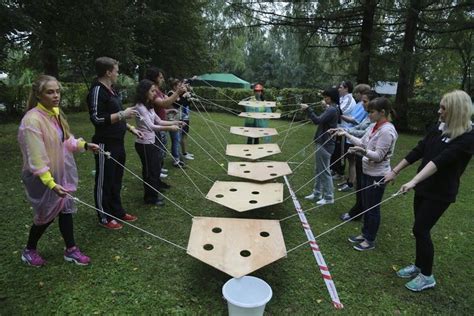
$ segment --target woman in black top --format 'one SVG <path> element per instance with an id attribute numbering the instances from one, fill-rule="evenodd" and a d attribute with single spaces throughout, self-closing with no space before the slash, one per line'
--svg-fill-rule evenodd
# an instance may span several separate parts
<path id="1" fill-rule="evenodd" d="M 415 189 L 414 206 L 415 221 L 413 228 L 413 233 L 416 239 L 416 259 L 414 265 L 410 265 L 398 271 L 397 276 L 404 278 L 416 277 L 405 285 L 409 290 L 418 291 L 434 287 L 436 283 L 432 273 L 434 250 L 431 238 L 430 231 L 451 203 L 455 202 L 461 176 L 474 153 L 474 132 L 472 126 L 471 117 L 473 112 L 471 99 L 468 94 L 463 91 L 456 90 L 444 95 L 440 103 L 439 112 L 439 122 L 418 144 L 392 171 L 385 175 L 385 182 L 392 181 L 399 173 L 404 168 L 422 158 L 421 164 L 415 177 L 401 187 L 400 191 L 404 193 L 412 189 Z"/>

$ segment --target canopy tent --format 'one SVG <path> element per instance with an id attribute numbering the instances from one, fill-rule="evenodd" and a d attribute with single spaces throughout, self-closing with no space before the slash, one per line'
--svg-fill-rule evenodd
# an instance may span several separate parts
<path id="1" fill-rule="evenodd" d="M 238 77 L 233 74 L 227 73 L 210 73 L 208 74 L 204 74 L 199 76 L 194 80 L 192 82 L 192 86 L 208 86 L 210 85 L 216 87 L 241 88 L 244 89 L 250 89 L 251 87 L 250 83 Z"/>

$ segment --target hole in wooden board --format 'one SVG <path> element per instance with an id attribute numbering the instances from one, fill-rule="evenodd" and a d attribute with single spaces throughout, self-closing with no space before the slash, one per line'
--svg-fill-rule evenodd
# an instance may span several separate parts
<path id="1" fill-rule="evenodd" d="M 218 194 L 214 197 L 218 198 L 222 198 L 225 196 L 221 194 Z"/>
<path id="2" fill-rule="evenodd" d="M 277 176 L 279 174 L 275 173 L 270 173 L 270 176 Z"/>
<path id="3" fill-rule="evenodd" d="M 267 232 L 263 231 L 264 232 L 260 232 L 260 236 L 264 237 L 268 237 L 271 235 Z"/>
<path id="4" fill-rule="evenodd" d="M 247 173 L 245 174 L 252 172 L 249 170 L 245 170 L 242 172 Z"/>
<path id="5" fill-rule="evenodd" d="M 264 147 L 258 147 L 258 149 L 264 149 Z"/>
<path id="6" fill-rule="evenodd" d="M 242 250 L 240 253 L 241 256 L 244 257 L 249 257 L 251 254 L 251 252 L 247 250 Z"/>
<path id="7" fill-rule="evenodd" d="M 273 153 L 273 151 L 267 151 L 267 153 Z"/>
<path id="8" fill-rule="evenodd" d="M 217 233 L 221 233 L 222 231 L 223 230 L 219 227 L 214 227 L 212 230 L 212 232 Z"/>
<path id="9" fill-rule="evenodd" d="M 258 191 L 252 191 L 251 193 L 255 195 L 257 195 L 261 193 Z"/>
<path id="10" fill-rule="evenodd" d="M 239 166 L 246 166 L 246 164 L 239 164 Z"/>
<path id="11" fill-rule="evenodd" d="M 244 132 L 249 132 L 249 130 L 244 130 Z"/>
<path id="12" fill-rule="evenodd" d="M 239 129 L 244 129 L 244 127 L 240 127 Z"/>
<path id="13" fill-rule="evenodd" d="M 269 135 L 269 133 L 262 133 L 265 135 Z"/>
<path id="14" fill-rule="evenodd" d="M 259 131 L 263 132 L 265 130 L 261 129 Z"/>
<path id="15" fill-rule="evenodd" d="M 275 166 L 271 165 L 267 165 L 267 168 L 273 168 Z"/>
<path id="16" fill-rule="evenodd" d="M 214 246 L 211 244 L 206 244 L 203 246 L 204 250 L 208 251 L 213 250 Z"/>
<path id="17" fill-rule="evenodd" d="M 237 190 L 236 188 L 230 188 L 229 191 L 234 192 L 238 191 Z"/>
<path id="18" fill-rule="evenodd" d="M 259 202 L 255 200 L 250 200 L 249 203 L 252 204 L 256 204 Z"/>
<path id="19" fill-rule="evenodd" d="M 252 156 L 252 154 L 248 153 L 249 154 L 245 154 L 245 156 Z"/>
<path id="20" fill-rule="evenodd" d="M 242 151 L 247 152 L 249 151 L 249 149 L 245 149 Z"/>

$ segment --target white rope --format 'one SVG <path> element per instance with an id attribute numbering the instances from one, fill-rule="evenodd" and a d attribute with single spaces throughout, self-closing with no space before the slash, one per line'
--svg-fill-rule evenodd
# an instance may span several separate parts
<path id="1" fill-rule="evenodd" d="M 296 111 L 293 115 L 293 117 L 290 124 L 290 128 L 287 131 L 283 140 L 281 147 L 281 151 L 283 151 L 283 148 L 285 144 L 287 138 L 289 134 L 289 132 L 293 124 L 296 117 L 297 112 Z"/>
<path id="2" fill-rule="evenodd" d="M 316 175 L 307 182 L 300 187 L 300 188 L 293 192 L 295 193 L 295 194 L 300 191 L 300 190 L 311 182 L 315 179 L 320 175 L 328 170 L 332 166 L 345 157 L 349 152 L 347 152 L 344 154 L 339 158 L 335 160 L 335 161 L 322 171 Z M 289 197 L 285 198 L 283 202 L 287 200 L 287 199 L 291 197 L 292 196 L 287 196 Z"/>
<path id="3" fill-rule="evenodd" d="M 384 180 L 384 179 L 381 180 L 365 187 L 349 193 L 335 199 L 334 198 L 334 202 L 341 200 L 349 196 L 351 196 L 357 193 L 367 189 L 371 187 L 380 185 Z M 305 213 L 324 206 L 326 205 L 317 205 L 315 206 L 310 208 L 303 211 L 301 212 Z M 295 214 L 293 214 L 282 219 L 280 219 L 280 221 L 284 221 L 298 215 L 297 213 Z"/>
<path id="4" fill-rule="evenodd" d="M 211 132 L 214 136 L 219 144 L 222 148 L 224 150 L 225 150 L 225 146 L 224 146 L 219 138 L 216 134 L 213 129 L 207 121 L 205 121 L 205 123 L 208 127 Z M 200 110 L 199 109 L 198 105 L 193 101 L 191 101 L 198 112 L 202 115 Z M 223 138 L 224 138 L 224 141 L 227 145 L 227 142 L 226 141 L 219 129 L 216 130 L 221 134 L 219 135 Z M 206 108 L 201 104 L 204 109 Z M 214 125 L 217 125 L 214 123 L 213 121 Z"/>
<path id="5" fill-rule="evenodd" d="M 225 155 L 224 155 L 216 148 L 203 137 L 203 136 L 196 132 L 195 134 L 200 138 L 207 144 L 227 162 L 229 162 L 229 161 Z"/>
<path id="6" fill-rule="evenodd" d="M 192 217 L 194 217 L 192 214 L 171 199 L 164 195 L 156 189 L 151 185 L 145 181 L 124 165 L 111 156 L 110 152 L 107 152 L 102 149 L 99 150 L 109 159 L 111 159 L 125 170 L 127 171 L 142 182 L 160 195 L 187 214 Z"/>
<path id="7" fill-rule="evenodd" d="M 399 190 L 391 196 L 384 200 L 379 203 L 376 204 L 364 211 L 359 214 L 360 215 L 364 214 L 369 211 L 378 206 L 388 201 L 401 194 L 401 191 Z M 353 220 L 353 218 L 350 219 L 339 224 L 331 228 L 316 236 L 315 235 L 315 239 L 317 239 L 322 236 L 344 225 Z M 287 251 L 287 253 L 289 253 L 309 243 L 309 241 L 306 241 L 294 247 Z"/>
<path id="8" fill-rule="evenodd" d="M 205 149 L 192 137 L 188 134 L 188 137 L 198 146 L 216 163 L 218 165 L 227 173 L 227 171 L 220 162 L 219 162 L 215 159 L 213 155 L 212 155 Z"/>
<path id="9" fill-rule="evenodd" d="M 324 145 L 330 141 L 331 141 L 331 138 L 329 138 L 322 144 L 318 145 L 317 149 L 315 150 L 299 164 L 292 170 L 294 172 L 302 165 L 308 160 L 314 156 L 319 150 L 324 147 Z"/>
<path id="10" fill-rule="evenodd" d="M 207 103 L 218 107 L 221 108 L 235 116 L 239 116 L 238 115 L 240 112 L 236 114 L 237 110 L 230 108 L 225 107 L 217 103 L 210 101 L 207 99 L 196 94 L 195 94 L 198 99 L 205 101 L 205 103 Z"/>
<path id="11" fill-rule="evenodd" d="M 89 204 L 83 201 L 76 197 L 75 197 L 68 193 L 66 193 L 66 195 L 75 201 L 76 201 L 86 206 L 110 217 L 122 223 L 130 226 L 157 239 L 176 247 L 185 251 L 187 251 L 187 249 L 183 247 L 164 238 L 152 233 L 141 228 L 128 222 L 114 216 Z"/>
<path id="12" fill-rule="evenodd" d="M 315 143 L 328 132 L 327 131 L 323 133 L 320 136 L 315 139 L 312 139 L 307 145 L 297 152 L 286 161 L 288 162 L 293 158 L 295 157 L 303 151 L 308 147 L 314 144 Z"/>

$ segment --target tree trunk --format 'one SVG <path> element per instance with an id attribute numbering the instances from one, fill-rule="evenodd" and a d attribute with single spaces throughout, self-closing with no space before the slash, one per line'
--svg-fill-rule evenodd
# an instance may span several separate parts
<path id="1" fill-rule="evenodd" d="M 377 0 L 366 0 L 363 4 L 363 18 L 361 36 L 360 51 L 358 68 L 357 83 L 369 83 L 370 67 L 371 45 L 373 36 L 374 26 L 374 18 L 377 2 Z"/>
<path id="2" fill-rule="evenodd" d="M 414 58 L 413 53 L 416 40 L 417 27 L 420 11 L 420 1 L 416 0 L 410 0 L 408 9 L 407 7 L 405 26 L 405 33 L 401 55 L 401 58 L 399 66 L 399 73 L 397 91 L 395 103 L 397 114 L 397 118 L 395 121 L 398 127 L 402 129 L 407 129 L 407 116 L 406 111 L 410 90 L 410 83 L 413 76 L 414 64 Z"/>
<path id="3" fill-rule="evenodd" d="M 43 41 L 41 48 L 41 56 L 44 72 L 46 75 L 55 76 L 59 81 L 58 50 L 56 30 L 52 29 L 47 29 L 46 27 L 45 32 L 46 36 L 42 39 Z"/>

